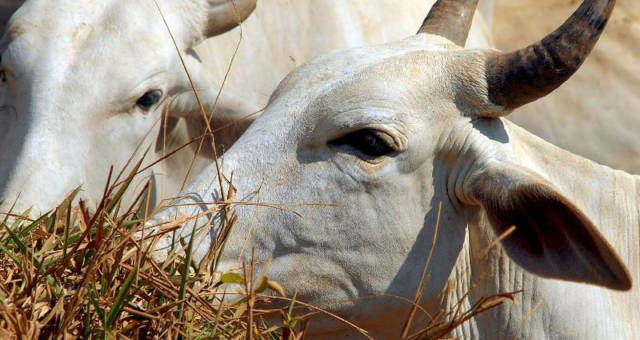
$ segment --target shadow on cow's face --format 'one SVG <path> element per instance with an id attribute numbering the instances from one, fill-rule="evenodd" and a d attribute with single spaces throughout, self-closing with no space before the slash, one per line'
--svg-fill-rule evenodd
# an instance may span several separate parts
<path id="1" fill-rule="evenodd" d="M 199 82 L 200 62 L 190 46 L 203 38 L 202 32 L 207 20 L 206 1 L 159 1 L 176 41 L 175 46 L 153 1 L 59 1 L 36 0 L 25 3 L 9 22 L 1 47 L 3 80 L 0 85 L 0 118 L 2 133 L 0 140 L 0 200 L 6 200 L 0 210 L 6 210 L 19 195 L 16 211 L 33 206 L 35 211 L 45 211 L 52 208 L 77 186 L 82 185 L 84 197 L 95 200 L 100 198 L 109 168 L 113 164 L 116 174 L 135 152 L 138 158 L 147 146 L 152 145 L 158 135 L 161 113 L 173 96 L 191 89 L 176 50 L 181 50 L 195 81 Z M 151 173 L 147 172 L 139 178 L 144 182 Z"/>
<path id="2" fill-rule="evenodd" d="M 409 299 L 416 291 L 427 256 L 433 249 L 429 281 L 421 297 L 435 312 L 455 304 L 465 292 L 455 288 L 452 294 L 444 290 L 448 282 L 470 279 L 470 258 L 481 253 L 482 242 L 470 245 L 473 228 L 477 239 L 485 240 L 491 227 L 499 235 L 515 224 L 519 227 L 502 243 L 510 258 L 530 272 L 545 277 L 592 283 L 620 290 L 629 289 L 630 279 L 626 268 L 589 219 L 545 179 L 525 166 L 524 157 L 513 150 L 512 132 L 501 118 L 489 115 L 498 107 L 488 99 L 485 72 L 486 59 L 493 51 L 463 50 L 437 36 L 419 35 L 397 43 L 338 52 L 318 58 L 295 71 L 279 85 L 264 113 L 219 161 L 225 180 L 233 179 L 237 200 L 252 202 L 233 206 L 239 221 L 228 239 L 219 269 L 226 271 L 254 260 L 261 266 L 272 259 L 267 275 L 296 290 L 299 299 L 348 316 L 367 328 L 381 327 L 396 337 L 402 325 L 399 317 L 392 323 L 387 317 L 405 315 L 411 305 L 397 295 Z M 207 199 L 218 197 L 218 174 L 212 166 L 191 184 L 185 193 L 193 195 L 155 218 L 163 222 L 178 215 L 191 216 L 208 208 Z M 214 229 L 196 242 L 195 259 L 202 260 L 210 250 L 215 234 Z M 157 249 L 166 251 L 172 241 L 168 235 L 160 239 Z M 188 238 L 193 226 L 183 226 L 179 233 Z M 316 325 L 326 333 L 341 325 Z M 195 196 L 199 207 L 185 208 Z M 436 220 L 439 230 L 435 239 Z"/>
<path id="3" fill-rule="evenodd" d="M 424 300 L 435 301 L 444 287 L 463 247 L 466 231 L 465 212 L 450 189 L 451 177 L 456 175 L 457 157 L 466 146 L 466 137 L 473 133 L 472 116 L 463 110 L 475 99 L 464 96 L 467 85 L 459 82 L 457 68 L 474 68 L 473 58 L 434 37 L 426 44 L 423 36 L 394 45 L 359 50 L 318 61 L 302 68 L 288 79 L 287 89 L 273 98 L 262 119 L 264 124 L 284 126 L 283 119 L 296 121 L 285 135 L 290 136 L 280 150 L 294 149 L 297 163 L 286 166 L 290 189 L 276 197 L 289 200 L 334 203 L 336 207 L 307 209 L 301 219 L 291 218 L 287 226 L 296 241 L 280 242 L 291 246 L 274 252 L 274 267 L 280 258 L 289 258 L 299 250 L 299 239 L 305 240 L 306 253 L 325 253 L 326 258 L 305 259 L 316 263 L 315 269 L 301 270 L 288 275 L 277 272 L 287 282 L 309 282 L 309 286 L 298 284 L 299 294 L 307 293 L 307 299 L 322 295 L 324 303 L 331 300 L 340 301 L 342 314 L 376 323 L 375 315 L 383 315 L 391 310 L 406 310 L 407 303 L 393 296 L 411 297 L 416 291 L 421 272 L 432 243 L 436 221 L 440 217 L 441 223 L 430 267 L 430 280 L 424 293 Z M 296 113 L 290 111 L 298 100 L 305 102 Z M 324 69 L 336 70 L 334 75 L 321 75 Z M 262 199 L 272 190 L 266 182 Z M 269 175 L 277 174 L 282 162 L 276 162 L 276 170 Z M 296 279 L 294 275 L 310 275 L 314 277 Z M 338 267 L 340 275 L 330 273 Z M 333 282 L 325 278 L 332 275 Z"/>
<path id="4" fill-rule="evenodd" d="M 320 58 L 300 68 L 283 81 L 264 113 L 220 160 L 228 180 L 232 170 L 238 201 L 250 196 L 264 204 L 283 204 L 286 209 L 256 208 L 249 205 L 233 207 L 241 217 L 225 249 L 224 269 L 238 267 L 237 258 L 249 261 L 252 247 L 259 263 L 273 257 L 269 275 L 294 286 L 302 300 L 326 306 L 357 319 L 378 321 L 363 314 L 378 315 L 384 310 L 406 310 L 407 302 L 390 296 L 410 296 L 415 292 L 432 238 L 439 205 L 443 204 L 440 216 L 445 226 L 440 230 L 431 268 L 432 278 L 424 299 L 434 300 L 445 285 L 465 239 L 466 224 L 450 185 L 457 154 L 465 147 L 465 136 L 473 131 L 470 117 L 456 106 L 455 99 L 461 99 L 458 79 L 452 76 L 452 65 L 472 59 L 442 39 L 431 37 L 436 42 L 426 47 L 425 36 L 420 36 L 396 44 L 353 50 Z M 215 170 L 208 169 L 186 191 L 210 199 L 217 186 Z M 210 232 L 195 253 L 196 258 L 203 259 L 209 248 Z M 190 209 L 178 209 L 187 216 Z M 289 207 L 299 213 L 299 217 L 289 211 Z M 192 229 L 185 227 L 185 236 Z M 250 233 L 249 244 L 244 240 Z"/>
<path id="5" fill-rule="evenodd" d="M 618 290 L 630 290 L 632 280 L 626 267 L 586 214 L 567 198 L 559 188 L 536 169 L 540 162 L 518 149 L 518 142 L 553 149 L 501 118 L 517 106 L 545 95 L 564 81 L 556 72 L 539 72 L 541 54 L 534 60 L 527 49 L 506 55 L 486 50 L 464 50 L 442 37 L 429 34 L 429 29 L 444 29 L 445 24 L 432 25 L 448 8 L 445 0 L 425 22 L 426 31 L 398 43 L 342 51 L 320 57 L 297 69 L 280 84 L 263 114 L 219 161 L 221 172 L 212 165 L 187 188 L 186 196 L 150 222 L 154 226 L 198 213 L 222 202 L 204 202 L 200 199 L 215 198 L 233 181 L 235 196 L 229 204 L 239 218 L 228 239 L 218 269 L 225 272 L 256 260 L 258 267 L 250 273 L 265 273 L 296 293 L 299 299 L 339 314 L 388 338 L 397 338 L 419 284 L 425 262 L 430 258 L 428 285 L 421 291 L 423 300 L 435 312 L 451 310 L 478 282 L 516 263 L 531 275 L 594 284 Z M 190 232 L 204 226 L 202 221 L 187 223 L 176 231 L 179 237 L 200 237 L 192 254 L 198 262 L 210 252 L 217 230 Z M 496 266 L 482 254 L 496 244 L 491 230 L 500 236 L 504 252 Z M 161 261 L 177 238 L 167 234 L 159 236 L 154 256 Z M 313 326 L 327 338 L 345 326 L 314 321 Z M 564 31 L 586 32 L 580 25 L 571 25 L 574 16 Z M 568 58 L 567 73 L 577 70 L 576 58 Z M 580 10 L 595 16 L 590 1 Z M 544 44 L 564 43 L 562 39 L 545 39 Z M 599 6 L 609 8 L 613 3 L 604 1 Z M 456 39 L 461 45 L 466 34 Z"/>

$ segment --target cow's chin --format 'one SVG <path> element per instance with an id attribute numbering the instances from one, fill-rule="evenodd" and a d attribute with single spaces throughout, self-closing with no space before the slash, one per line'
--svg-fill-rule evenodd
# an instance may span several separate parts
<path id="1" fill-rule="evenodd" d="M 277 292 L 270 290 L 260 292 L 255 307 L 263 310 L 270 309 L 275 311 L 262 316 L 268 324 L 275 326 L 282 324 L 282 317 L 278 309 L 285 310 L 295 295 L 298 302 L 293 313 L 297 315 L 306 315 L 312 312 L 317 312 L 309 320 L 306 339 L 326 339 L 349 334 L 348 338 L 361 338 L 362 334 L 355 326 L 365 329 L 376 338 L 394 338 L 399 335 L 410 306 L 406 301 L 392 296 L 388 296 L 382 292 L 356 297 L 353 293 L 343 289 L 345 285 L 333 281 L 323 282 L 329 278 L 305 275 L 294 268 L 282 268 L 276 259 L 267 271 L 269 278 L 283 285 L 286 297 L 279 297 Z M 217 307 L 223 305 L 228 307 L 240 303 L 247 294 L 243 285 L 231 283 L 221 283 L 216 291 L 221 295 L 213 304 Z M 162 264 L 170 256 L 173 240 L 171 232 L 155 238 L 145 237 L 145 243 L 154 242 L 153 249 L 149 254 L 152 260 Z M 213 280 L 220 280 L 223 274 L 235 273 L 243 275 L 242 263 L 235 257 L 227 257 L 218 263 Z M 260 276 L 264 268 L 258 264 L 254 270 L 254 286 L 259 284 Z M 147 229 L 146 234 L 162 232 L 161 226 Z M 140 239 L 143 233 L 137 233 L 136 238 Z M 154 224 L 150 221 L 149 226 Z"/>
<path id="2" fill-rule="evenodd" d="M 375 339 L 396 339 L 400 337 L 404 323 L 409 312 L 409 308 L 396 309 L 394 302 L 389 299 L 372 299 L 365 303 L 346 304 L 340 304 L 337 311 L 328 306 L 323 307 L 304 308 L 302 303 L 297 303 L 293 314 L 299 317 L 304 315 L 309 316 L 305 326 L 305 339 L 365 339 L 364 332 Z M 282 325 L 283 321 L 279 313 L 264 314 L 265 321 L 271 325 Z M 423 319 L 419 317 L 414 320 L 416 324 L 422 324 Z M 256 304 L 257 308 L 265 307 Z M 391 301 L 391 305 L 385 304 Z M 305 324 L 299 322 L 298 325 Z M 312 306 L 305 303 L 306 306 Z"/>

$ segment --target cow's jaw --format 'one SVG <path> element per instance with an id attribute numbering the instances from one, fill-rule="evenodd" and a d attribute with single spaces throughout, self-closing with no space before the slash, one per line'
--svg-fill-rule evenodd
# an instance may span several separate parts
<path id="1" fill-rule="evenodd" d="M 418 59 L 437 60 L 437 54 L 453 47 L 436 37 L 432 54 L 422 52 L 426 38 L 418 37 L 391 46 L 353 50 L 347 57 L 337 54 L 324 57 L 294 73 L 282 83 L 280 91 L 291 92 L 285 95 L 274 95 L 268 109 L 219 161 L 223 170 L 225 191 L 233 170 L 233 184 L 237 191 L 233 201 L 249 200 L 249 205 L 231 205 L 239 218 L 227 243 L 220 267 L 221 271 L 241 267 L 242 261 L 250 262 L 253 249 L 260 274 L 263 265 L 272 258 L 267 275 L 283 284 L 290 294 L 295 290 L 301 300 L 338 313 L 368 328 L 398 335 L 411 304 L 401 298 L 415 294 L 428 251 L 434 238 L 436 219 L 447 221 L 447 226 L 438 233 L 434 255 L 437 260 L 430 264 L 431 277 L 424 292 L 424 302 L 432 307 L 435 314 L 441 306 L 438 297 L 448 280 L 464 243 L 466 232 L 464 219 L 452 205 L 447 186 L 447 161 L 431 156 L 459 116 L 437 100 L 428 105 L 418 84 L 438 88 L 449 86 L 439 78 L 446 76 L 437 68 L 404 68 L 396 59 Z M 403 148 L 407 145 L 420 145 L 403 150 L 397 158 L 387 158 L 372 164 L 359 160 L 352 150 L 328 147 L 328 141 L 347 131 L 374 125 L 387 133 Z M 213 207 L 209 203 L 219 198 L 218 175 L 215 167 L 211 166 L 185 190 L 186 198 L 175 203 L 201 203 L 198 207 L 167 209 L 155 221 L 169 221 L 181 216 L 192 216 Z M 376 72 L 409 73 L 415 76 L 415 83 L 408 85 L 392 81 L 384 83 L 370 82 L 363 75 L 372 69 Z M 202 238 L 196 241 L 195 259 L 202 260 L 212 245 L 214 231 L 201 233 Z M 342 323 L 326 319 L 315 325 L 325 334 L 348 328 Z M 425 106 L 440 118 L 427 121 L 420 120 Z M 192 225 L 186 224 L 178 233 L 187 239 L 191 236 Z M 388 98 L 365 105 L 367 96 Z M 172 237 L 167 235 L 158 246 L 165 249 Z M 432 71 L 424 80 L 418 74 Z M 395 317 L 391 323 L 386 316 L 390 312 Z M 377 123 L 372 125 L 363 118 L 369 118 Z M 432 132 L 423 136 L 422 129 Z M 404 96 L 409 86 L 411 95 Z"/>

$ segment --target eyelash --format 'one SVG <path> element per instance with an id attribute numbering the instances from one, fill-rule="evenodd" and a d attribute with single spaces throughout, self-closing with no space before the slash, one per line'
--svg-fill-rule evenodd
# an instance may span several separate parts
<path id="1" fill-rule="evenodd" d="M 145 111 L 149 111 L 152 107 L 159 103 L 161 99 L 163 94 L 161 90 L 151 90 L 148 91 L 136 101 L 136 105 L 141 109 Z"/>
<path id="2" fill-rule="evenodd" d="M 328 142 L 328 145 L 336 147 L 344 146 L 348 146 L 355 149 L 364 155 L 375 158 L 385 156 L 393 153 L 397 151 L 395 147 L 379 136 L 384 132 L 370 129 L 362 129 L 347 134 L 343 136 Z"/>

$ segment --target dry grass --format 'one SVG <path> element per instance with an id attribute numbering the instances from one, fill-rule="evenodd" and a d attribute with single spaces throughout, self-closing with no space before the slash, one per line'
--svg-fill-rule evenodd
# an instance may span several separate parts
<path id="1" fill-rule="evenodd" d="M 198 153 L 206 137 L 210 137 L 216 168 L 219 172 L 213 127 L 207 125 L 203 136 L 189 142 L 145 168 L 141 168 L 144 155 L 125 177 L 124 170 L 115 176 L 111 170 L 99 205 L 90 208 L 81 200 L 76 199 L 79 189 L 70 194 L 56 209 L 34 220 L 28 218 L 30 211 L 0 213 L 0 339 L 269 339 L 303 339 L 308 321 L 318 314 L 334 318 L 362 334 L 362 338 L 371 338 L 364 330 L 334 314 L 284 295 L 282 285 L 262 275 L 255 281 L 245 279 L 256 277 L 254 262 L 244 264 L 242 273 L 217 273 L 215 267 L 227 237 L 237 219 L 228 207 L 245 202 L 232 202 L 233 191 L 225 193 L 221 182 L 222 201 L 212 203 L 224 217 L 218 238 L 201 264 L 191 260 L 193 237 L 181 247 L 184 251 L 170 253 L 164 263 L 156 263 L 148 256 L 153 242 L 138 242 L 145 239 L 145 223 L 153 213 L 146 203 L 152 190 L 150 181 L 140 190 L 132 204 L 125 206 L 122 199 L 133 181 L 147 168 L 194 142 L 199 142 Z M 425 278 L 432 254 L 428 254 L 420 285 L 415 297 L 400 338 L 408 340 L 419 339 L 440 339 L 476 315 L 508 301 L 516 301 L 514 295 L 520 292 L 501 294 L 480 299 L 466 311 L 462 311 L 463 299 L 452 311 L 442 312 L 430 318 L 430 323 L 409 334 L 413 319 L 420 308 L 421 290 L 427 283 Z M 168 232 L 175 230 L 194 217 L 169 222 L 163 229 Z M 241 293 L 228 303 L 228 292 L 222 287 L 235 285 Z M 210 121 L 195 88 L 192 84 L 206 123 Z"/>
<path id="2" fill-rule="evenodd" d="M 108 183 L 122 183 L 107 186 L 102 201 L 95 209 L 88 209 L 83 202 L 73 204 L 77 189 L 56 210 L 33 221 L 27 218 L 28 212 L 5 214 L 0 224 L 0 339 L 118 338 L 179 338 L 192 339 L 279 338 L 300 333 L 295 327 L 299 320 L 290 313 L 295 303 L 288 309 L 258 309 L 253 307 L 258 303 L 268 305 L 272 298 L 266 292 L 276 292 L 275 298 L 284 291 L 278 284 L 264 277 L 258 282 L 246 282 L 243 277 L 252 277 L 253 265 L 249 264 L 245 269 L 246 275 L 228 273 L 217 277 L 207 267 L 214 261 L 221 246 L 213 250 L 208 262 L 196 267 L 190 259 L 191 241 L 186 247 L 186 255 L 173 254 L 164 264 L 150 261 L 148 245 L 144 248 L 137 240 L 144 224 L 146 207 L 143 199 L 150 191 L 150 183 L 145 187 L 134 204 L 124 207 L 120 201 L 142 163 L 138 163 L 124 181 L 109 178 Z M 233 305 L 222 304 L 224 291 L 220 289 L 221 283 L 240 285 L 246 294 Z M 264 313 L 281 314 L 282 325 L 270 328 L 262 320 Z"/>
<path id="3" fill-rule="evenodd" d="M 224 231 L 205 260 L 197 264 L 190 259 L 192 240 L 183 245 L 182 255 L 172 253 L 164 263 L 157 263 L 148 258 L 149 246 L 138 243 L 149 209 L 144 199 L 150 191 L 150 183 L 143 188 L 132 205 L 124 206 L 121 200 L 140 168 L 141 160 L 123 180 L 109 176 L 102 200 L 95 209 L 88 209 L 83 202 L 73 203 L 78 190 L 74 191 L 57 209 L 34 220 L 27 219 L 28 212 L 5 214 L 0 223 L 0 339 L 43 339 L 96 338 L 139 339 L 146 338 L 199 339 L 302 339 L 308 320 L 321 313 L 332 316 L 361 332 L 367 338 L 366 332 L 328 312 L 283 296 L 285 291 L 278 283 L 263 276 L 256 282 L 244 280 L 255 276 L 253 263 L 244 264 L 243 274 L 232 273 L 214 274 L 213 267 L 224 243 Z M 513 294 L 502 294 L 481 299 L 466 312 L 460 311 L 461 301 L 456 310 L 438 315 L 420 331 L 410 334 L 405 330 L 403 339 L 439 339 L 477 314 L 513 299 Z M 222 303 L 226 291 L 221 288 L 223 283 L 240 286 L 243 295 L 232 304 Z M 231 217 L 222 223 L 229 223 L 223 230 L 229 231 L 236 218 Z M 416 309 L 416 304 L 406 323 L 410 325 Z M 268 313 L 271 317 L 268 324 L 264 318 Z M 176 227 L 187 220 L 173 222 Z M 285 300 L 288 306 L 278 308 L 269 306 L 282 306 Z M 221 201 L 219 209 L 227 209 Z M 273 322 L 274 315 L 279 321 Z"/>

